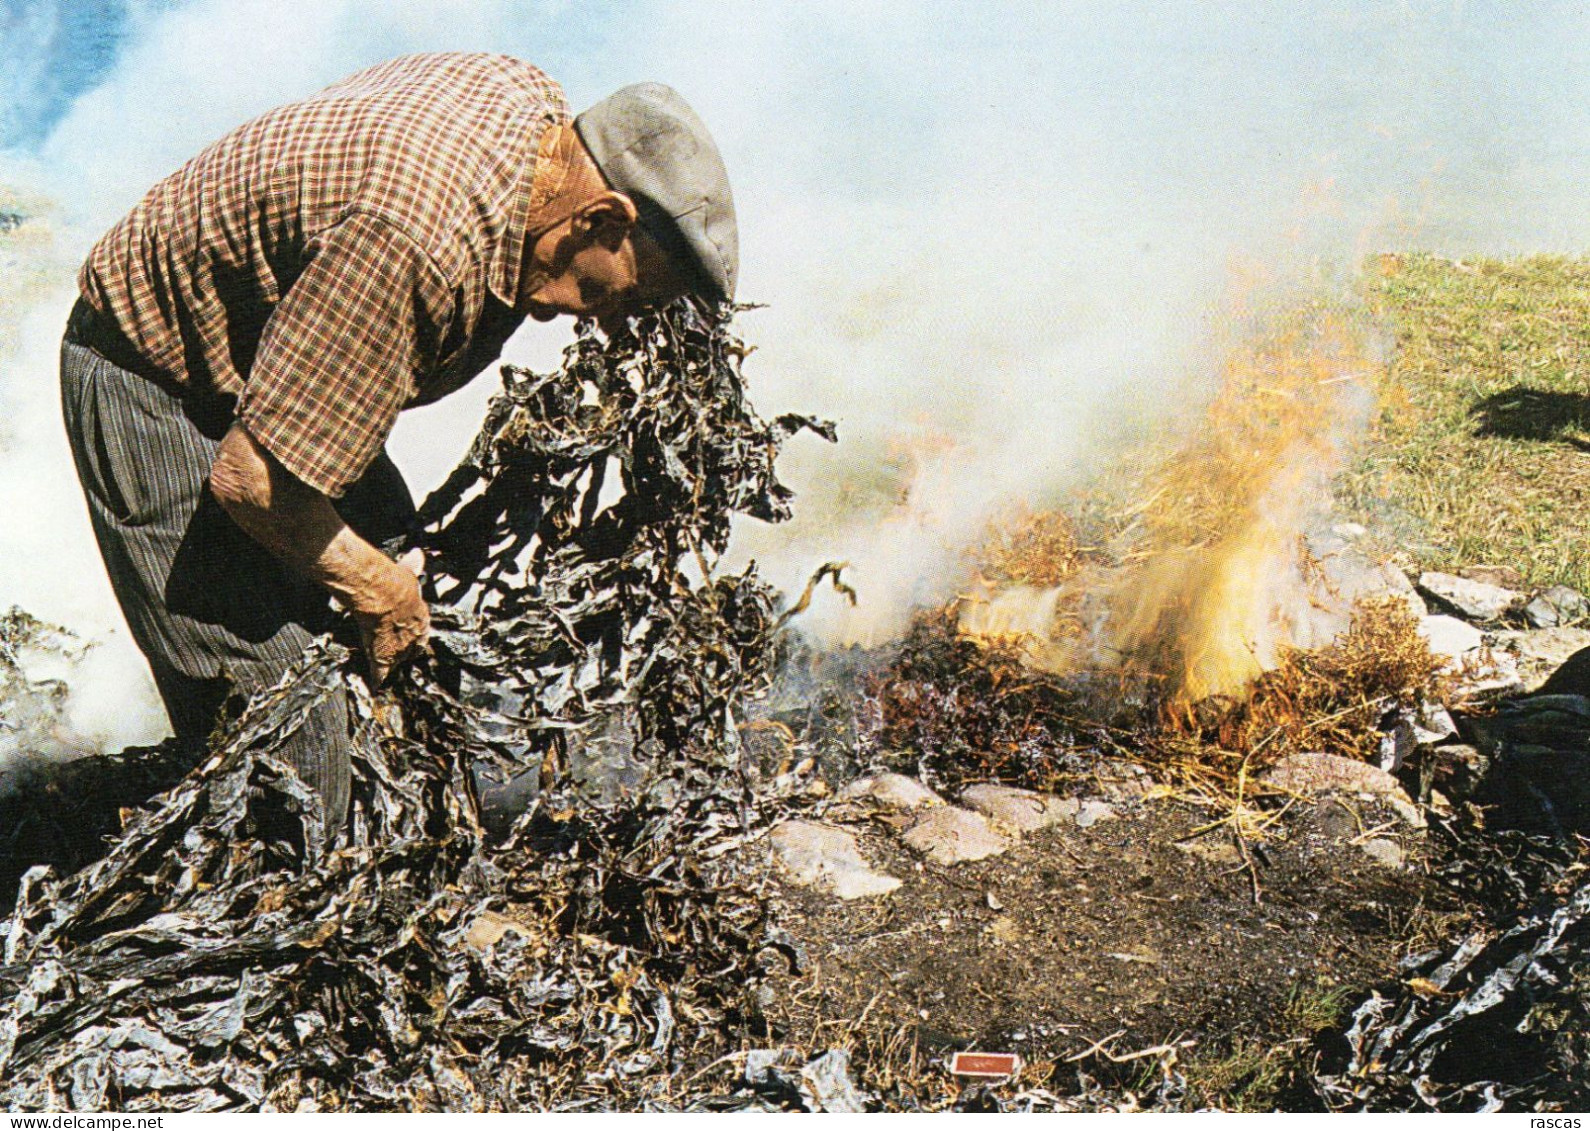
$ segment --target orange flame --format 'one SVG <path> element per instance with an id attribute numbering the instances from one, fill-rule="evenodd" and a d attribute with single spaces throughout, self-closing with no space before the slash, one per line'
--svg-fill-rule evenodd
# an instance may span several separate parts
<path id="1" fill-rule="evenodd" d="M 1363 421 L 1363 380 L 1376 370 L 1361 325 L 1340 312 L 1312 311 L 1270 336 L 1232 351 L 1224 366 L 1221 387 L 1196 432 L 1153 465 L 1141 483 L 1140 502 L 1119 514 L 1126 562 L 1103 578 L 1078 576 L 1043 593 L 1017 587 L 967 603 L 960 616 L 961 631 L 979 637 L 1019 631 L 1036 638 L 1028 650 L 1035 666 L 1062 673 L 1094 661 L 1161 683 L 1171 699 L 1191 703 L 1214 695 L 1239 696 L 1293 644 L 1309 602 L 1327 598 L 1309 588 L 1300 541 L 1309 521 L 1327 505 L 1328 486 L 1353 432 Z M 1104 611 L 1098 631 L 1085 631 L 1078 617 L 1056 617 L 1054 610 L 1072 609 L 1090 584 Z M 1049 610 L 1045 627 L 1032 623 Z"/>

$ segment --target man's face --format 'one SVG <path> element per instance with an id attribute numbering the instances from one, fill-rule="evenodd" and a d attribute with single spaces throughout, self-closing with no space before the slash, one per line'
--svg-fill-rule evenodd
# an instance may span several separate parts
<path id="1" fill-rule="evenodd" d="M 684 293 L 685 286 L 656 242 L 633 222 L 633 207 L 598 207 L 582 211 L 541 236 L 532 254 L 535 270 L 517 306 L 520 312 L 539 321 L 549 321 L 562 314 L 594 318 L 610 335 L 627 316 L 650 306 L 661 305 Z"/>

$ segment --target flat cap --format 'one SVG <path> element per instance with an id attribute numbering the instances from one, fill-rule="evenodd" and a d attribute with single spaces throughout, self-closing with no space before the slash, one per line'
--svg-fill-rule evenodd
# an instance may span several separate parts
<path id="1" fill-rule="evenodd" d="M 661 83 L 642 83 L 622 88 L 574 118 L 574 127 L 611 188 L 628 195 L 638 208 L 640 224 L 693 280 L 697 289 L 712 292 L 714 298 L 733 299 L 738 268 L 737 224 L 727 174 L 718 150 L 703 122 L 677 92 Z"/>

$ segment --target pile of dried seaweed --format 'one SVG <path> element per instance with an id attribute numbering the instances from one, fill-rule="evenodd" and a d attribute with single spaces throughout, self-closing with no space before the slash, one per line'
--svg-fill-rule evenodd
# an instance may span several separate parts
<path id="1" fill-rule="evenodd" d="M 1590 894 L 1582 848 L 1517 831 L 1485 831 L 1440 820 L 1435 829 L 1447 843 L 1446 882 L 1486 898 L 1490 922 L 1447 949 L 1412 955 L 1403 961 L 1402 983 L 1384 995 L 1375 992 L 1355 1010 L 1340 1054 L 1313 1081 L 1320 1096 L 1331 1108 L 1380 1111 L 1583 1110 L 1590 1101 Z"/>
<path id="2" fill-rule="evenodd" d="M 775 594 L 752 574 L 714 576 L 733 512 L 778 520 L 789 504 L 772 471 L 780 441 L 800 427 L 827 428 L 797 417 L 764 424 L 747 405 L 728 321 L 683 303 L 642 319 L 608 344 L 585 331 L 555 376 L 509 372 L 469 458 L 421 512 L 438 602 L 436 656 L 401 672 L 393 695 L 372 702 L 342 647 L 326 641 L 230 721 L 198 770 L 127 819 L 104 859 L 64 879 L 43 866 L 24 877 L 0 957 L 0 1103 L 11 1109 L 116 1108 L 135 1110 L 669 1107 L 677 1068 L 703 1062 L 758 1026 L 756 987 L 765 962 L 792 960 L 764 920 L 758 894 L 722 860 L 774 808 L 741 765 L 733 705 L 766 683 Z M 482 833 L 474 769 L 515 773 L 596 734 L 622 745 L 635 770 L 622 794 L 592 797 L 556 773 L 501 845 Z M 354 801 L 347 830 L 323 844 L 315 799 L 272 754 L 320 699 L 347 687 L 355 705 Z"/>

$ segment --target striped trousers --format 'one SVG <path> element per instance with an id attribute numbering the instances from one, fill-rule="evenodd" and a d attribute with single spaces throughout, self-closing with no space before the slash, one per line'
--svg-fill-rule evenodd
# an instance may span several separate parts
<path id="1" fill-rule="evenodd" d="M 133 639 L 148 661 L 177 738 L 197 756 L 232 690 L 246 692 L 275 682 L 315 636 L 329 629 L 333 615 L 327 593 L 277 560 L 229 519 L 208 489 L 208 476 L 221 440 L 232 421 L 229 400 L 182 397 L 157 382 L 106 359 L 123 352 L 83 328 L 76 312 L 63 342 L 60 368 L 63 415 L 73 456 L 103 560 Z M 350 792 L 349 723 L 346 697 L 333 695 L 302 727 L 281 754 L 322 798 L 330 831 L 343 824 Z M 384 454 L 335 506 L 352 529 L 378 544 L 406 531 L 414 516 L 413 502 L 398 470 Z"/>

